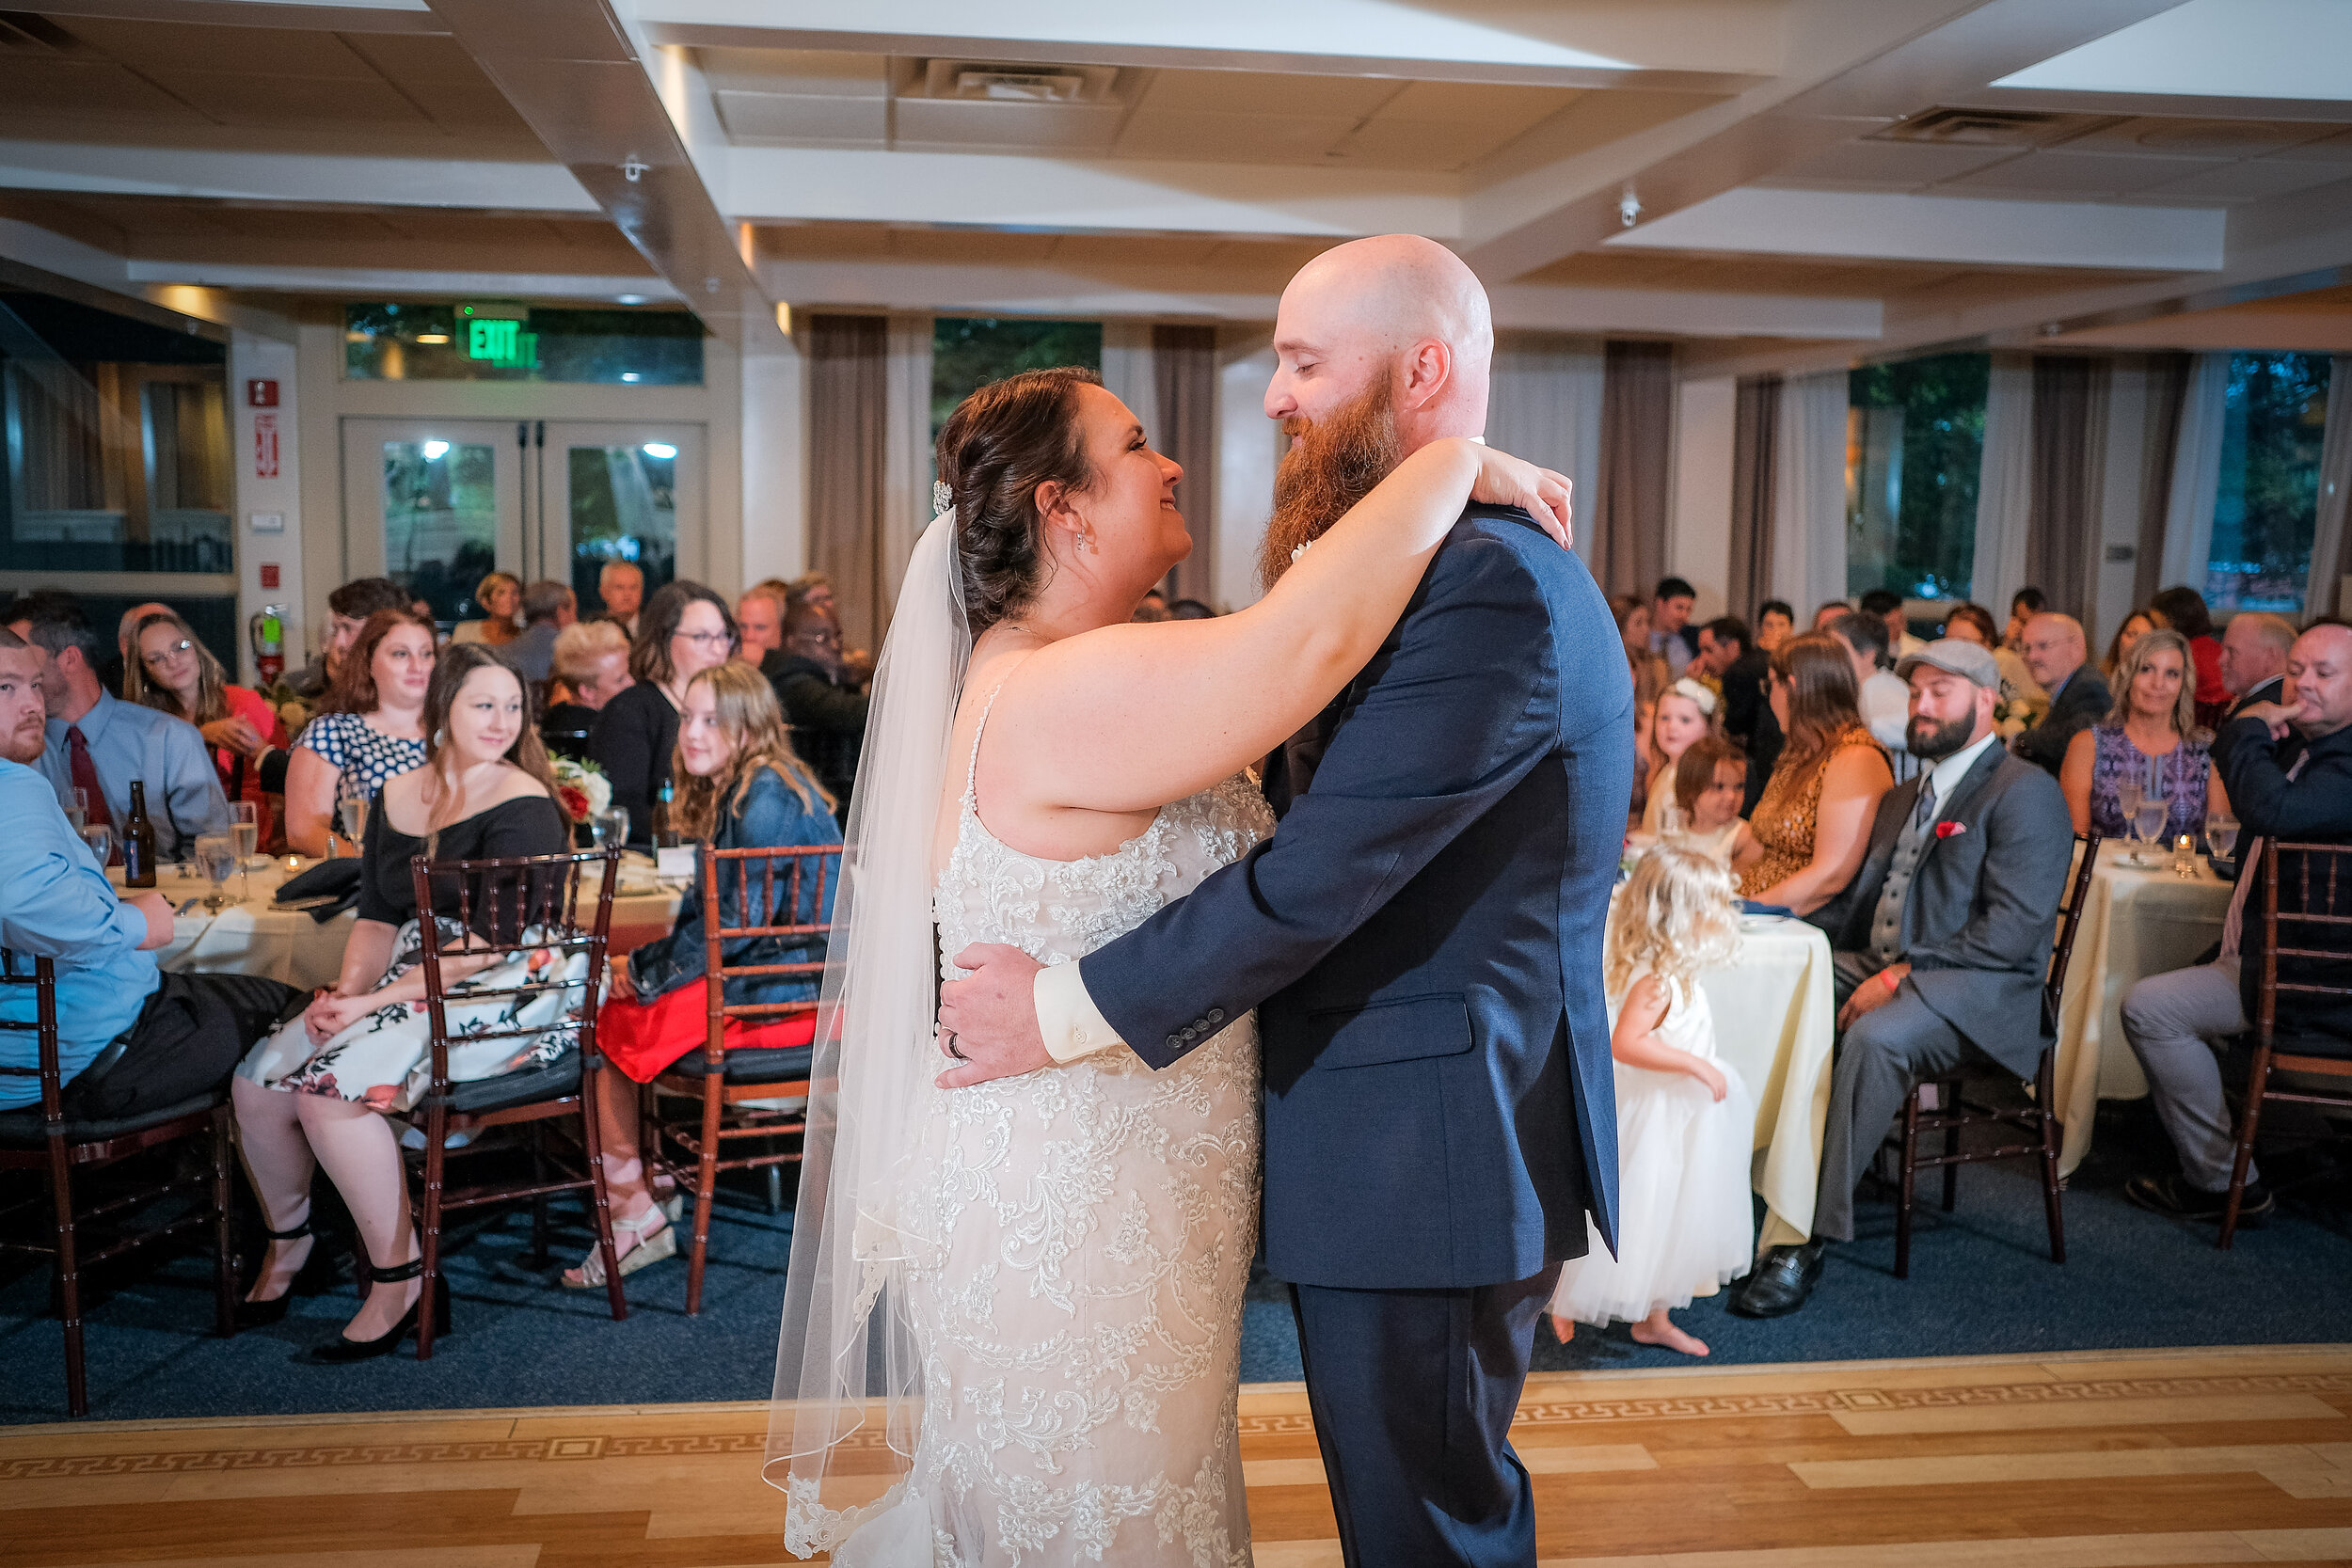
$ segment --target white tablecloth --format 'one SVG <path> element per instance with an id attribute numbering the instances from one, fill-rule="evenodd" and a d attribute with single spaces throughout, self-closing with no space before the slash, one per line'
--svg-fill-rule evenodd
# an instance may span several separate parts
<path id="1" fill-rule="evenodd" d="M 268 977 L 305 990 L 335 986 L 340 977 L 344 951 L 358 919 L 349 910 L 322 924 L 309 911 L 281 910 L 272 902 L 278 886 L 292 875 L 284 859 L 256 859 L 248 875 L 251 897 L 238 900 L 239 883 L 231 879 L 224 895 L 234 901 L 215 913 L 202 907 L 211 884 L 199 877 L 182 878 L 174 865 L 161 868 L 156 891 L 171 901 L 176 911 L 173 941 L 156 954 L 161 968 L 177 973 L 231 973 Z M 671 927 L 681 897 L 676 887 L 652 883 L 651 858 L 633 854 L 623 858 L 623 884 L 641 890 L 616 896 L 611 926 L 612 950 L 622 952 Z M 108 872 L 120 892 L 120 867 Z M 581 913 L 593 913 L 592 892 Z"/>
<path id="2" fill-rule="evenodd" d="M 1728 967 L 1702 972 L 1699 978 L 1711 1005 L 1719 1055 L 1738 1070 L 1756 1099 L 1757 1117 L 1754 1140 L 1753 1184 L 1769 1210 L 1758 1239 L 1760 1247 L 1804 1241 L 1810 1234 L 1830 1087 L 1835 1015 L 1829 942 L 1821 930 L 1800 920 L 1750 920 L 1738 956 Z"/>
<path id="3" fill-rule="evenodd" d="M 2061 1006 L 2056 1070 L 2056 1107 L 2064 1127 L 2060 1174 L 2070 1174 L 2090 1149 L 2097 1100 L 2144 1098 L 2148 1085 L 2121 1029 L 2120 1002 L 2132 984 L 2145 976 L 2188 966 L 2217 941 L 2233 890 L 2199 858 L 2186 879 L 2170 871 L 2169 852 L 2161 865 L 2150 870 L 2119 863 L 2131 850 L 2125 844 L 2103 844 L 2071 955 Z"/>

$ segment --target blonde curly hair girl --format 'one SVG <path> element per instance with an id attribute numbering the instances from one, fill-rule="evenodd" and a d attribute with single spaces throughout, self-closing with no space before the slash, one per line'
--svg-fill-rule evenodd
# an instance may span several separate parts
<path id="1" fill-rule="evenodd" d="M 1624 990 L 1640 968 L 1688 988 L 1696 972 L 1728 962 L 1738 948 L 1739 931 L 1733 879 L 1728 870 L 1713 857 L 1677 846 L 1661 844 L 1645 853 L 1619 894 L 1609 924 L 1604 958 L 1604 984 L 1613 995 Z"/>

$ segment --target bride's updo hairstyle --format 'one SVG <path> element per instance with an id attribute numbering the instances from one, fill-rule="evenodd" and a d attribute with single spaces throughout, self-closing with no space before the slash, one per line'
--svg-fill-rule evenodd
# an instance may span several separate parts
<path id="1" fill-rule="evenodd" d="M 1041 484 L 1054 481 L 1072 493 L 1086 492 L 1093 477 L 1085 449 L 1079 387 L 1100 383 L 1095 372 L 1074 366 L 1024 372 L 977 389 L 960 404 L 940 432 L 936 467 L 955 512 L 956 556 L 967 622 L 974 637 L 1028 607 L 1042 585 L 1048 562 L 1035 494 Z"/>

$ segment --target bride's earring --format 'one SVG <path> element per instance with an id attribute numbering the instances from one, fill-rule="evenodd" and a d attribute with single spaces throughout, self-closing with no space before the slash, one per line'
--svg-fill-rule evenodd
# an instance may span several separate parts
<path id="1" fill-rule="evenodd" d="M 1087 553 L 1097 553 L 1097 546 L 1093 531 L 1090 527 L 1082 531 L 1079 539 L 1079 547 Z"/>

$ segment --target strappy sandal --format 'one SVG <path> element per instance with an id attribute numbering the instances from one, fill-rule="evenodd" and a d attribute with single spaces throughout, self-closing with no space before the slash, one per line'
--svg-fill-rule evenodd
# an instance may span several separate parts
<path id="1" fill-rule="evenodd" d="M 659 1205 L 633 1218 L 615 1217 L 611 1221 L 617 1243 L 621 1232 L 636 1237 L 636 1243 L 619 1255 L 617 1267 L 623 1278 L 652 1263 L 676 1256 L 676 1231 Z M 602 1289 L 606 1285 L 601 1246 L 592 1248 L 577 1271 L 566 1271 L 561 1279 L 564 1287 L 573 1289 Z"/>

